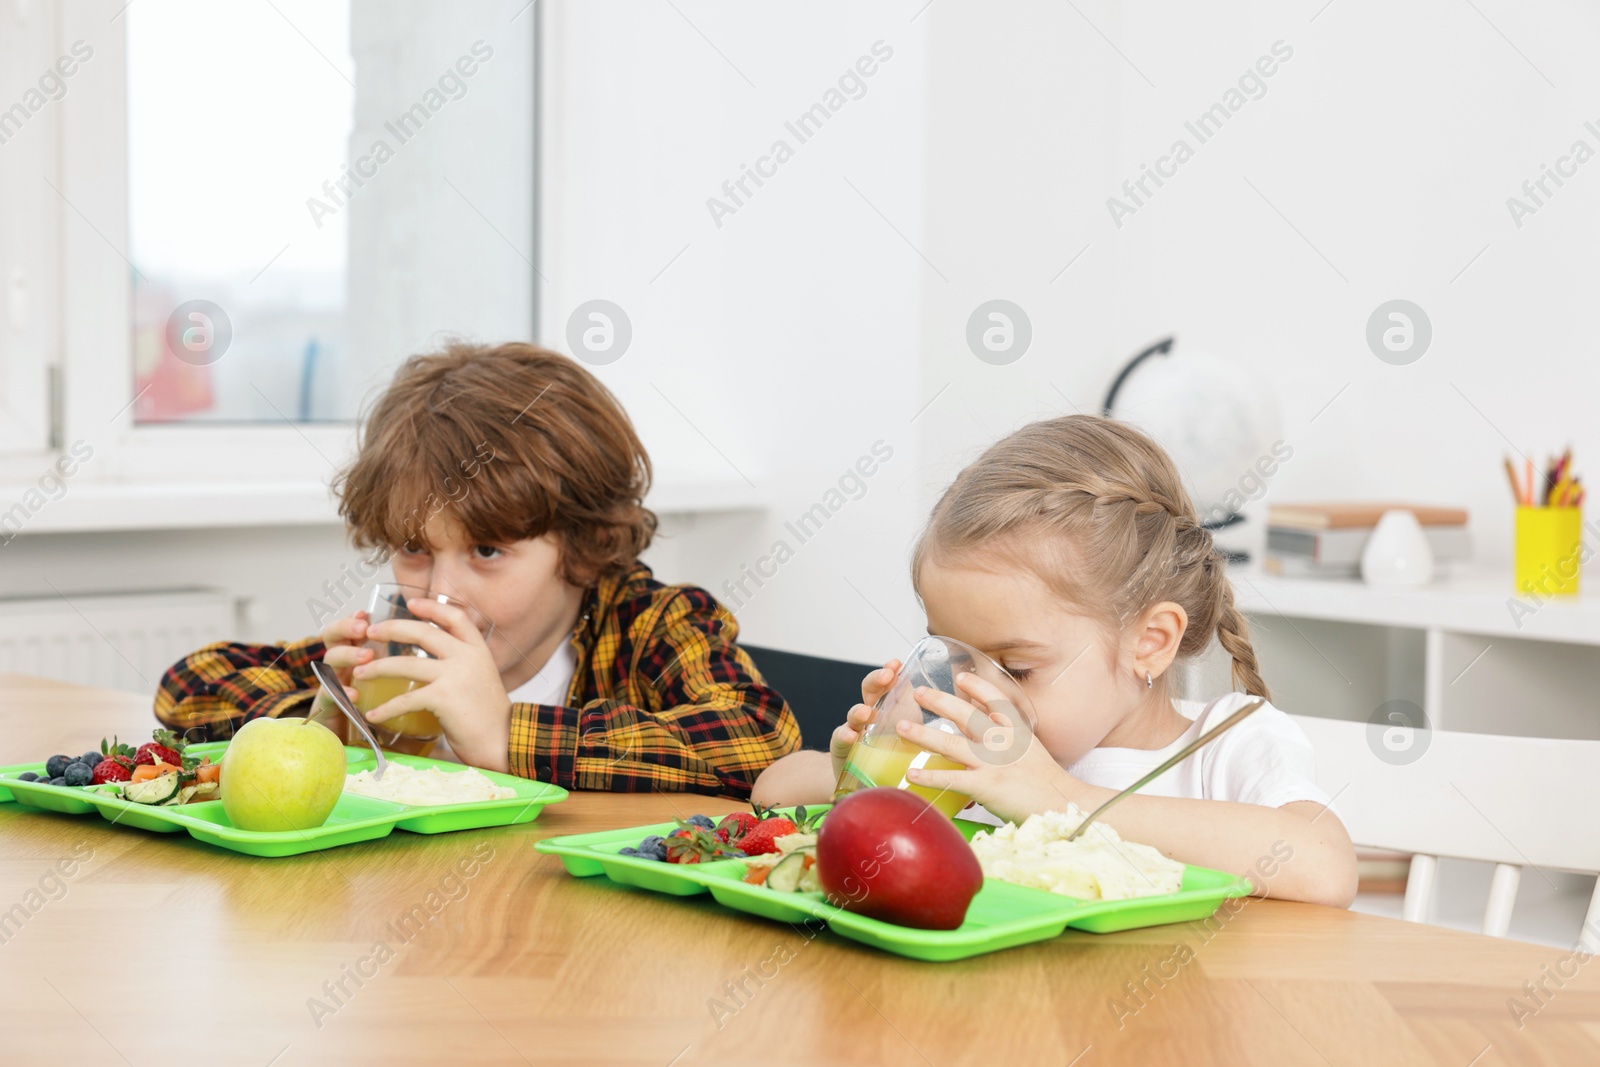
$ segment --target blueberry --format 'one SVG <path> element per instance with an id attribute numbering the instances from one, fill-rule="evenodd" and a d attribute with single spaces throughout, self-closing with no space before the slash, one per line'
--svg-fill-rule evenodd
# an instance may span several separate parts
<path id="1" fill-rule="evenodd" d="M 715 822 L 710 818 L 702 814 L 697 814 L 689 817 L 686 821 L 688 824 L 698 826 L 710 830 L 715 828 Z"/>
<path id="2" fill-rule="evenodd" d="M 78 762 L 84 763 L 92 769 L 105 757 L 100 751 L 88 751 L 78 758 Z"/>
<path id="3" fill-rule="evenodd" d="M 620 849 L 618 854 L 626 856 L 637 856 L 639 853 L 639 849 L 632 847 L 625 847 Z"/>
<path id="4" fill-rule="evenodd" d="M 73 761 L 72 757 L 58 754 L 50 757 L 47 761 L 45 767 L 45 773 L 50 778 L 55 778 L 63 775 L 66 766 Z"/>
<path id="5" fill-rule="evenodd" d="M 93 769 L 81 761 L 68 765 L 63 777 L 66 784 L 70 786 L 85 786 L 91 783 L 93 775 Z"/>
<path id="6" fill-rule="evenodd" d="M 19 781 L 36 781 L 40 776 L 35 772 L 28 771 L 20 773 L 17 777 Z"/>
<path id="7" fill-rule="evenodd" d="M 649 835 L 643 839 L 638 847 L 638 851 L 644 851 L 652 849 L 656 846 L 664 843 L 665 838 L 659 835 Z"/>
<path id="8" fill-rule="evenodd" d="M 641 856 L 659 861 L 665 861 L 667 857 L 667 847 L 664 841 L 659 843 L 648 849 L 642 848 L 638 851 Z"/>
<path id="9" fill-rule="evenodd" d="M 47 784 L 54 786 L 64 786 L 66 783 L 66 779 L 61 776 L 57 776 L 50 779 Z"/>

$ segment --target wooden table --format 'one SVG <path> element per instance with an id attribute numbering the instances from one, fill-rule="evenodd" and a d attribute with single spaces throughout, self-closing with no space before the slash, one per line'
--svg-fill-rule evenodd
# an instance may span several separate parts
<path id="1" fill-rule="evenodd" d="M 253 1064 L 346 1064 L 838 1064 L 1027 1066 L 1081 1064 L 1579 1064 L 1600 1062 L 1600 961 L 1584 965 L 1559 989 L 1547 979 L 1564 952 L 1311 906 L 1253 900 L 1213 933 L 1189 924 L 1114 935 L 1077 934 L 960 963 L 919 964 L 821 933 L 726 912 L 707 898 L 675 899 L 566 875 L 558 862 L 530 848 L 541 837 L 736 810 L 736 804 L 691 796 L 576 795 L 522 827 L 429 837 L 397 831 L 384 840 L 289 859 L 252 859 L 176 836 L 113 827 L 97 816 L 57 816 L 0 804 L 0 912 L 22 903 L 28 918 L 3 929 L 0 955 L 0 1063 Z M 142 738 L 151 724 L 148 698 L 0 674 L 0 764 L 86 750 L 105 733 Z M 1554 995 L 1518 1029 L 1507 1003 L 1543 978 Z"/>

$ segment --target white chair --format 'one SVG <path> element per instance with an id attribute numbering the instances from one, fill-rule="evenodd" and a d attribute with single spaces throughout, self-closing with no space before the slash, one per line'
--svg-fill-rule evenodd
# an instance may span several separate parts
<path id="1" fill-rule="evenodd" d="M 1316 751 L 1319 784 L 1334 800 L 1333 808 L 1358 846 L 1413 853 L 1402 914 L 1409 921 L 1426 922 L 1439 857 L 1495 863 L 1482 931 L 1501 938 L 1507 934 L 1523 866 L 1593 874 L 1600 873 L 1600 830 L 1593 821 L 1600 812 L 1600 741 L 1516 737 L 1447 731 L 1414 732 L 1404 727 L 1387 727 L 1369 741 L 1370 724 L 1295 715 Z M 1600 950 L 1600 887 L 1597 883 L 1578 942 L 1591 951 Z M 1422 752 L 1409 762 L 1390 763 L 1376 755 L 1373 745 L 1385 746 L 1401 761 L 1411 752 Z"/>

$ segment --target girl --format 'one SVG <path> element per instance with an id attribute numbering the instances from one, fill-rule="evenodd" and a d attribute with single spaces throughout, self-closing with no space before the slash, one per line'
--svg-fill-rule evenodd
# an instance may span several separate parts
<path id="1" fill-rule="evenodd" d="M 972 703 L 930 690 L 919 691 L 918 703 L 960 727 L 962 736 L 906 722 L 900 736 L 966 767 L 959 771 L 911 770 L 911 783 L 970 795 L 996 818 L 1015 821 L 1071 803 L 1090 812 L 1253 697 L 1269 697 L 1219 554 L 1166 454 L 1144 434 L 1121 422 L 1081 415 L 1034 423 L 1000 441 L 959 474 L 937 504 L 914 553 L 912 580 L 926 611 L 929 633 L 955 637 L 988 653 L 1015 676 L 1038 714 L 1035 735 L 1018 757 L 1001 763 L 977 741 L 1007 718 L 980 710 L 1004 699 L 998 688 L 968 674 L 957 681 Z M 1264 895 L 1345 907 L 1354 899 L 1357 877 L 1353 845 L 1314 779 L 1314 756 L 1304 735 L 1284 713 L 1268 705 L 1107 813 L 1104 820 L 1128 840 L 1146 843 L 1183 862 L 1249 875 Z M 901 664 L 893 660 L 863 681 L 863 698 L 833 735 L 830 755 L 800 751 L 777 761 L 758 778 L 752 798 L 763 804 L 827 801 L 845 758 Z M 1233 679 L 1240 689 L 1204 704 L 1171 697 L 1173 663 L 1205 651 L 1214 636 L 1232 658 Z"/>

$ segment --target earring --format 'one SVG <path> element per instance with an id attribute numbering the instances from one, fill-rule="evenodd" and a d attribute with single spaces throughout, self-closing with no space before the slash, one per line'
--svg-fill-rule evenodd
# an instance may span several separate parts
<path id="1" fill-rule="evenodd" d="M 1153 678 L 1150 672 L 1147 669 L 1146 678 L 1147 689 L 1153 689 Z"/>

